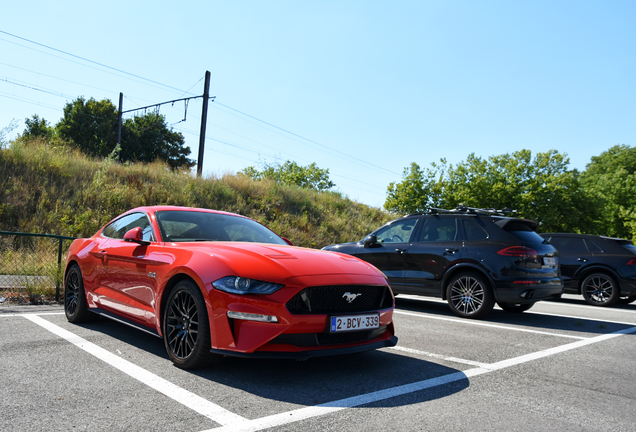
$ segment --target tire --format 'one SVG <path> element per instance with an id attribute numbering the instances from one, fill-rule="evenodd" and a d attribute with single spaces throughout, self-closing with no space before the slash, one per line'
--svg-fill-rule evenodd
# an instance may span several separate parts
<path id="1" fill-rule="evenodd" d="M 474 273 L 460 273 L 452 278 L 447 287 L 447 300 L 452 312 L 461 317 L 474 319 L 483 317 L 492 311 L 495 301 L 489 284 L 480 276 Z"/>
<path id="2" fill-rule="evenodd" d="M 67 320 L 72 323 L 79 323 L 88 322 L 96 320 L 98 316 L 90 312 L 87 303 L 81 270 L 77 264 L 73 264 L 70 268 L 65 277 L 64 290 L 64 309 Z"/>
<path id="3" fill-rule="evenodd" d="M 497 303 L 501 309 L 502 309 L 507 312 L 514 313 L 521 313 L 526 311 L 530 309 L 534 304 L 534 303 L 519 304 L 511 303 Z"/>
<path id="4" fill-rule="evenodd" d="M 581 292 L 586 303 L 595 306 L 607 307 L 612 305 L 618 301 L 620 296 L 620 289 L 614 279 L 608 275 L 603 273 L 593 273 L 586 277 L 581 284 Z"/>
<path id="5" fill-rule="evenodd" d="M 618 303 L 623 304 L 629 304 L 635 301 L 636 301 L 636 295 L 631 295 L 633 296 L 624 297 L 619 299 L 618 302 Z"/>
<path id="6" fill-rule="evenodd" d="M 183 369 L 194 369 L 212 365 L 218 363 L 223 357 L 219 355 L 211 353 L 210 330 L 208 315 L 202 295 L 198 287 L 189 281 L 180 281 L 169 294 L 163 319 L 163 339 L 169 357 L 176 366 Z"/>

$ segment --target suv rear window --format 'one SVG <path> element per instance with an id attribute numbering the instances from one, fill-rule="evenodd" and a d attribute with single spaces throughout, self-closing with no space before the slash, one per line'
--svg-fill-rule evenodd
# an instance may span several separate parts
<path id="1" fill-rule="evenodd" d="M 529 223 L 518 221 L 509 221 L 503 225 L 503 229 L 511 234 L 518 239 L 525 243 L 543 243 L 544 239 L 535 232 L 533 227 L 528 224 Z"/>
<path id="2" fill-rule="evenodd" d="M 636 246 L 632 244 L 622 244 L 621 246 L 626 249 L 632 253 L 636 255 Z"/>
<path id="3" fill-rule="evenodd" d="M 535 232 L 531 230 L 525 231 L 526 230 L 519 231 L 515 231 L 505 230 L 523 242 L 528 243 L 543 243 L 544 239 Z"/>

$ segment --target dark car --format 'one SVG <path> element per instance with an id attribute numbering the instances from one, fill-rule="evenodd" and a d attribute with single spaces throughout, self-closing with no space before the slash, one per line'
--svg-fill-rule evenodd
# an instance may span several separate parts
<path id="1" fill-rule="evenodd" d="M 538 225 L 535 221 L 504 216 L 507 212 L 460 206 L 453 210 L 431 209 L 426 214 L 412 214 L 392 221 L 373 232 L 361 241 L 324 247 L 323 249 L 345 253 L 362 259 L 374 265 L 387 275 L 394 293 L 401 293 L 440 297 L 447 300 L 452 311 L 458 316 L 470 318 L 483 317 L 493 309 L 495 302 L 506 311 L 521 312 L 527 310 L 538 300 L 559 298 L 564 290 L 559 271 L 558 251 L 536 233 Z"/>
<path id="2" fill-rule="evenodd" d="M 630 240 L 600 236 L 580 234 L 556 233 L 545 233 L 540 235 L 554 246 L 559 252 L 561 260 L 561 270 L 564 281 L 566 293 L 583 295 L 584 299 L 588 304 L 596 306 L 609 306 L 617 302 L 630 303 L 636 300 L 636 247 Z"/>

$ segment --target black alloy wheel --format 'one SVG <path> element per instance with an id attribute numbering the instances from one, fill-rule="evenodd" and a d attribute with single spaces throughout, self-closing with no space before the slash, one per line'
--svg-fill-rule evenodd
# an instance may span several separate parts
<path id="1" fill-rule="evenodd" d="M 620 296 L 620 290 L 613 278 L 606 274 L 602 273 L 594 273 L 587 276 L 583 281 L 581 285 L 581 292 L 586 302 L 591 305 L 607 307 L 612 305 L 618 301 Z"/>
<path id="2" fill-rule="evenodd" d="M 72 323 L 80 323 L 95 320 L 98 316 L 90 312 L 87 303 L 81 270 L 77 264 L 73 264 L 66 274 L 64 286 L 64 310 L 68 321 Z"/>
<path id="3" fill-rule="evenodd" d="M 521 304 L 509 303 L 501 303 L 497 302 L 498 306 L 503 310 L 507 312 L 516 313 L 521 313 L 526 311 L 530 309 L 534 304 L 534 303 Z"/>
<path id="4" fill-rule="evenodd" d="M 460 273 L 452 278 L 447 287 L 447 300 L 451 309 L 456 315 L 466 318 L 480 318 L 491 312 L 494 306 L 495 302 L 490 286 L 482 277 L 474 273 Z"/>
<path id="5" fill-rule="evenodd" d="M 163 335 L 165 347 L 172 362 L 177 366 L 184 369 L 193 369 L 215 364 L 223 358 L 219 355 L 210 353 L 210 330 L 208 317 L 203 298 L 199 288 L 189 281 L 182 281 L 177 284 L 170 293 L 164 315 L 163 324 Z"/>

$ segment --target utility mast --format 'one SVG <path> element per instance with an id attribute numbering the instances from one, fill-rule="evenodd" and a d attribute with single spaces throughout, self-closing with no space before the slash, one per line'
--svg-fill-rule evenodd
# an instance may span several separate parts
<path id="1" fill-rule="evenodd" d="M 198 156 L 197 163 L 197 176 L 201 178 L 203 166 L 204 149 L 207 118 L 209 96 L 210 76 L 210 72 L 206 70 L 204 87 L 203 104 L 201 122 L 200 136 Z"/>

